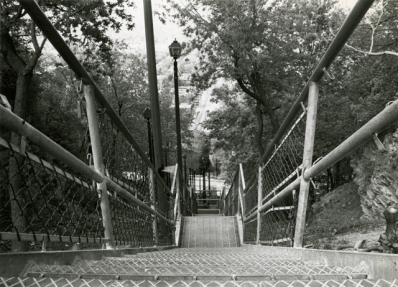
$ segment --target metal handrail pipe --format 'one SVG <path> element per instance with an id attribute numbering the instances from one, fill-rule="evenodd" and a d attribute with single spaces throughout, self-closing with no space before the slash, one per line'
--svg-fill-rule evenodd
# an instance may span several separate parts
<path id="1" fill-rule="evenodd" d="M 333 150 L 311 167 L 304 171 L 304 179 L 309 180 L 318 175 L 332 165 L 343 158 L 363 144 L 372 139 L 373 135 L 382 131 L 392 124 L 398 121 L 398 100 L 397 100 L 385 107 L 385 109 L 373 118 Z M 259 208 L 258 212 L 263 212 L 270 208 L 287 195 L 293 190 L 298 188 L 302 177 L 299 177 L 280 192 L 274 197 Z M 245 222 L 255 217 L 258 211 L 245 218 Z"/>
<path id="2" fill-rule="evenodd" d="M 304 179 L 308 180 L 316 176 L 329 167 L 338 161 L 346 156 L 360 146 L 368 141 L 372 139 L 373 135 L 382 131 L 392 124 L 398 121 L 398 100 L 397 100 L 385 107 L 383 111 L 378 114 L 348 138 L 333 150 L 320 160 L 311 167 L 304 171 Z"/>
<path id="3" fill-rule="evenodd" d="M 301 93 L 293 105 L 285 119 L 278 130 L 273 140 L 261 158 L 259 164 L 265 162 L 274 150 L 274 148 L 294 119 L 296 114 L 301 108 L 301 104 L 308 96 L 310 82 L 318 82 L 324 74 L 323 69 L 327 69 L 333 62 L 335 58 L 348 40 L 374 1 L 375 0 L 359 0 L 354 7 L 348 16 L 332 42 L 318 64 L 310 78 L 307 82 Z"/>
<path id="4" fill-rule="evenodd" d="M 126 200 L 134 205 L 138 206 L 148 212 L 154 215 L 168 224 L 172 226 L 175 226 L 174 221 L 170 220 L 155 210 L 151 208 L 151 207 L 132 195 L 132 194 L 108 178 L 105 178 L 106 183 L 109 188 L 117 192 L 117 194 L 124 198 Z"/>
<path id="5" fill-rule="evenodd" d="M 257 216 L 258 212 L 262 213 L 263 212 L 269 209 L 287 196 L 294 190 L 298 188 L 300 185 L 301 177 L 299 177 L 291 183 L 275 196 L 270 200 L 264 204 L 257 210 L 253 213 L 245 218 L 244 221 L 245 223 Z"/>
<path id="6" fill-rule="evenodd" d="M 93 180 L 98 183 L 101 183 L 105 180 L 101 174 L 90 167 L 85 163 L 69 152 L 56 143 L 38 130 L 6 108 L 0 105 L 0 125 L 19 135 L 26 137 L 28 140 L 58 159 L 81 174 Z"/>
<path id="7" fill-rule="evenodd" d="M 90 167 L 85 163 L 59 145 L 38 130 L 6 108 L 0 105 L 0 125 L 19 135 L 24 136 L 28 140 L 54 157 L 84 176 L 89 178 L 98 183 L 106 182 L 107 186 L 116 191 L 116 193 L 133 204 L 141 207 L 168 223 L 173 225 L 172 221 L 169 220 L 159 213 L 155 211 L 134 196 L 126 190 Z"/>
<path id="8" fill-rule="evenodd" d="M 95 98 L 106 111 L 108 115 L 127 140 L 134 148 L 146 165 L 154 170 L 155 168 L 127 128 L 118 116 L 99 89 L 95 82 L 81 64 L 69 47 L 38 5 L 35 0 L 19 0 L 20 4 L 30 16 L 35 23 L 41 30 L 43 34 L 52 44 L 74 73 L 80 78 L 81 78 L 84 85 L 92 85 L 94 88 Z M 168 190 L 168 188 L 162 177 L 156 171 L 154 174 Z"/>

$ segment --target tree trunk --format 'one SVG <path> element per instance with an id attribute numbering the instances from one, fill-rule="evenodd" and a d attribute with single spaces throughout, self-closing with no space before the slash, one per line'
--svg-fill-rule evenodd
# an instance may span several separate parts
<path id="1" fill-rule="evenodd" d="M 10 182 L 9 195 L 11 199 L 11 219 L 13 223 L 13 228 L 12 232 L 16 232 L 20 233 L 27 232 L 28 225 L 26 216 L 28 215 L 27 204 L 26 198 L 28 197 L 26 191 L 29 190 L 29 186 L 25 186 L 27 173 L 23 173 L 22 168 L 25 162 L 25 157 L 17 154 L 10 158 L 9 170 Z M 18 73 L 16 91 L 16 95 L 14 105 L 13 112 L 23 119 L 26 119 L 28 94 L 32 77 L 32 71 L 25 67 L 25 69 L 21 69 Z M 29 247 L 29 242 L 25 241 L 12 241 L 11 248 L 12 252 L 19 252 L 28 251 Z M 19 147 L 21 144 L 21 138 L 17 133 L 12 133 L 11 138 L 11 143 Z"/>
<path id="2" fill-rule="evenodd" d="M 257 101 L 256 107 L 256 111 L 255 111 L 258 124 L 258 130 L 256 136 L 256 142 L 260 155 L 260 159 L 264 153 L 264 148 L 262 142 L 263 124 L 263 120 L 260 106 L 260 102 Z"/>
<path id="3" fill-rule="evenodd" d="M 328 182 L 331 184 L 328 184 L 328 192 L 332 191 L 335 187 L 334 178 L 332 168 L 328 168 L 327 170 Z"/>
<path id="4" fill-rule="evenodd" d="M 10 35 L 9 31 L 5 30 L 1 30 L 1 44 L 0 49 L 4 59 L 8 64 L 17 74 L 16 94 L 13 108 L 13 112 L 20 117 L 25 120 L 27 116 L 27 104 L 29 96 L 29 92 L 34 68 L 41 53 L 41 50 L 36 51 L 30 59 L 28 65 L 17 53 L 13 40 Z M 11 199 L 11 219 L 13 223 L 13 228 L 12 232 L 19 232 L 17 233 L 27 232 L 27 219 L 28 213 L 26 201 L 27 196 L 26 192 L 30 188 L 24 184 L 27 180 L 22 172 L 25 160 L 23 156 L 16 154 L 10 157 L 9 172 L 9 195 Z M 29 247 L 29 242 L 24 242 L 12 241 L 11 247 L 12 251 L 28 251 Z M 12 133 L 11 138 L 11 143 L 19 147 L 21 144 L 21 138 L 18 134 Z"/>
<path id="5" fill-rule="evenodd" d="M 334 174 L 335 178 L 334 182 L 335 180 L 335 187 L 337 187 L 341 185 L 340 168 L 340 162 L 337 162 L 334 166 L 335 173 Z"/>
<path id="6" fill-rule="evenodd" d="M 262 85 L 260 81 L 256 78 L 254 78 L 253 81 L 254 84 L 259 96 L 263 99 L 261 102 L 265 109 L 268 115 L 271 122 L 273 135 L 274 134 L 276 134 L 280 126 L 279 122 L 274 111 L 273 106 L 272 100 L 266 95 Z"/>

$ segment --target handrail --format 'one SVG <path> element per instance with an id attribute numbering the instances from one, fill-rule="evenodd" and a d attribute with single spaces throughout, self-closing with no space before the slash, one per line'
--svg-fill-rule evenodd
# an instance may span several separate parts
<path id="1" fill-rule="evenodd" d="M 93 169 L 85 163 L 69 152 L 56 143 L 38 130 L 6 108 L 0 105 L 0 125 L 5 127 L 13 132 L 26 137 L 31 142 L 40 148 L 45 149 L 49 154 L 65 163 L 67 165 L 83 175 L 93 180 L 98 183 L 106 182 L 107 186 L 116 191 L 117 194 L 131 203 L 141 207 L 167 223 L 174 226 L 174 223 L 135 197 L 126 190 L 111 180 Z"/>
<path id="2" fill-rule="evenodd" d="M 282 137 L 285 132 L 294 119 L 301 106 L 301 102 L 305 101 L 308 96 L 310 82 L 318 82 L 324 74 L 324 69 L 328 69 L 333 62 L 335 58 L 348 40 L 374 1 L 375 0 L 358 0 L 358 1 L 348 16 L 332 42 L 318 64 L 310 78 L 307 82 L 301 93 L 293 105 L 285 119 L 281 125 L 271 143 L 259 161 L 259 164 L 264 163 L 272 153 L 274 149 L 274 147 Z"/>
<path id="3" fill-rule="evenodd" d="M 41 148 L 46 150 L 50 154 L 54 156 L 62 161 L 69 166 L 83 175 L 92 179 L 98 183 L 102 183 L 104 179 L 100 173 L 91 168 L 85 163 L 66 150 L 42 133 L 19 117 L 11 111 L 0 105 L 0 125 L 5 127 L 14 132 L 22 136 L 25 136 L 28 140 L 36 145 Z"/>
<path id="4" fill-rule="evenodd" d="M 69 47 L 55 28 L 38 5 L 35 0 L 19 0 L 19 2 L 42 32 L 48 39 L 75 74 L 82 79 L 84 85 L 93 85 L 96 99 L 106 111 L 108 115 L 127 140 L 134 148 L 140 157 L 152 170 L 156 170 L 155 166 L 153 165 L 127 128 L 108 102 L 100 90 L 95 82 L 81 64 Z M 167 185 L 157 171 L 153 173 L 165 188 L 169 191 Z"/>
<path id="5" fill-rule="evenodd" d="M 292 182 L 274 197 L 269 201 L 264 204 L 256 211 L 245 219 L 246 222 L 254 218 L 258 212 L 264 212 L 290 193 L 291 191 L 297 189 L 303 176 L 306 181 L 318 175 L 330 166 L 352 152 L 361 145 L 372 139 L 373 133 L 378 133 L 382 131 L 392 124 L 398 121 L 398 99 L 388 106 L 348 138 L 333 150 L 307 170 L 303 171 L 303 175 Z"/>

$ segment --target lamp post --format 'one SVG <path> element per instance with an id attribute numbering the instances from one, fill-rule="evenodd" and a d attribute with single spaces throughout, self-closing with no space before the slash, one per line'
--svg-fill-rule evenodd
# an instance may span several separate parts
<path id="1" fill-rule="evenodd" d="M 153 145 L 153 141 L 151 127 L 150 121 L 151 117 L 151 110 L 148 108 L 146 108 L 143 113 L 143 115 L 147 122 L 148 138 L 149 154 L 150 160 L 153 164 L 154 162 Z"/>
<path id="2" fill-rule="evenodd" d="M 174 76 L 175 98 L 175 108 L 176 124 L 177 146 L 177 159 L 178 167 L 181 172 L 178 182 L 180 192 L 182 189 L 183 193 L 182 198 L 186 199 L 186 192 L 183 186 L 182 181 L 182 158 L 181 137 L 180 116 L 179 101 L 178 78 L 178 71 L 177 60 L 181 54 L 181 46 L 175 39 L 169 47 L 170 56 L 174 59 Z M 185 209 L 183 212 L 185 213 Z"/>

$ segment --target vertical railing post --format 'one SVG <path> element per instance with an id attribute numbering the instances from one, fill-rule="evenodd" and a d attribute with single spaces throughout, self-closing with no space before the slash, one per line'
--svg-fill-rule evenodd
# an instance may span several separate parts
<path id="1" fill-rule="evenodd" d="M 189 186 L 189 192 L 191 207 L 191 216 L 195 215 L 194 214 L 194 201 L 193 190 L 192 186 Z"/>
<path id="2" fill-rule="evenodd" d="M 178 208 L 179 215 L 181 216 L 185 215 L 185 211 L 183 201 L 183 195 L 181 191 L 180 176 L 180 169 L 177 163 L 176 176 L 176 182 L 177 194 L 179 195 Z"/>
<path id="3" fill-rule="evenodd" d="M 246 187 L 245 185 L 245 181 L 244 177 L 242 164 L 239 164 L 239 172 L 240 186 L 239 184 L 240 190 L 239 197 L 241 206 L 242 220 L 244 219 L 245 211 L 244 193 Z"/>
<path id="4" fill-rule="evenodd" d="M 231 215 L 235 216 L 237 213 L 237 209 L 239 201 L 237 200 L 238 186 L 235 185 L 234 187 L 233 198 L 233 214 Z"/>
<path id="5" fill-rule="evenodd" d="M 154 171 L 153 169 L 149 167 L 148 169 L 149 175 L 150 192 L 151 194 L 150 199 L 151 197 L 151 208 L 154 210 L 156 210 L 156 185 Z M 156 216 L 153 215 L 153 235 L 154 245 L 157 246 L 158 244 L 159 237 L 158 232 L 157 220 Z"/>
<path id="6" fill-rule="evenodd" d="M 237 209 L 236 213 L 239 213 L 241 207 L 240 204 L 240 195 L 241 191 L 240 184 L 241 184 L 240 179 L 239 169 L 238 167 L 238 171 L 236 176 L 238 177 L 238 182 L 237 195 L 236 199 L 238 202 L 238 211 Z"/>
<path id="7" fill-rule="evenodd" d="M 84 92 L 86 103 L 87 117 L 88 121 L 91 145 L 94 164 L 94 167 L 97 172 L 99 172 L 104 178 L 105 170 L 103 163 L 101 141 L 100 143 L 99 125 L 97 115 L 97 111 L 94 91 L 94 87 L 91 85 L 84 85 Z M 114 240 L 112 223 L 111 218 L 109 202 L 108 197 L 105 179 L 102 183 L 97 183 L 97 188 L 100 192 L 101 200 L 101 209 L 104 232 L 105 238 L 109 241 L 105 244 L 107 249 L 114 249 Z"/>
<path id="8" fill-rule="evenodd" d="M 305 170 L 311 167 L 312 163 L 313 152 L 315 135 L 317 112 L 317 108 L 319 89 L 318 83 L 310 82 L 309 89 L 308 101 L 305 136 L 303 156 L 303 170 L 302 174 L 304 175 Z M 301 248 L 303 245 L 303 239 L 305 226 L 306 214 L 308 200 L 308 196 L 310 183 L 310 179 L 306 179 L 303 177 L 301 178 L 300 187 L 298 205 L 297 215 L 294 240 L 294 248 Z"/>
<path id="9" fill-rule="evenodd" d="M 261 243 L 260 240 L 261 222 L 261 214 L 259 211 L 261 206 L 262 200 L 262 168 L 261 163 L 258 168 L 258 197 L 257 216 L 257 238 L 256 240 L 258 245 L 262 244 Z"/>

